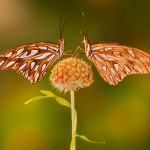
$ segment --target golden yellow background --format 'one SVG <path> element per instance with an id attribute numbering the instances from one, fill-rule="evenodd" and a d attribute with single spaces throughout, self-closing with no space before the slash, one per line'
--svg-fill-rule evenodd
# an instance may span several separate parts
<path id="1" fill-rule="evenodd" d="M 83 34 L 78 33 L 81 30 L 85 31 L 85 27 L 81 11 L 85 13 L 88 28 L 89 36 L 92 42 L 104 41 L 107 42 L 114 42 L 131 46 L 138 48 L 150 53 L 150 1 L 124 0 L 44 0 L 0 0 L 0 53 L 13 47 L 34 42 L 44 41 L 55 42 L 59 39 L 59 26 L 60 12 L 63 12 L 62 22 L 67 21 L 63 34 L 66 42 L 65 51 L 70 49 L 74 52 L 76 48 L 80 44 L 83 39 Z M 150 75 L 132 75 L 127 77 L 116 86 L 108 85 L 99 75 L 94 65 L 92 67 L 94 74 L 94 82 L 90 87 L 78 90 L 75 94 L 76 105 L 76 109 L 78 113 L 78 124 L 77 133 L 82 134 L 95 141 L 105 141 L 107 144 L 96 144 L 88 143 L 78 138 L 77 141 L 77 150 L 146 150 L 150 149 Z M 51 68 L 40 82 L 33 85 L 21 76 L 13 71 L 4 71 L 0 70 L 0 150 L 69 150 L 71 138 L 71 117 L 69 108 L 61 106 L 53 99 L 44 99 L 24 106 L 24 102 L 38 95 L 42 95 L 38 90 L 49 90 L 69 101 L 70 97 L 69 93 L 66 94 L 58 92 L 50 83 L 48 78 L 51 71 Z M 78 56 L 88 62 L 84 55 Z"/>

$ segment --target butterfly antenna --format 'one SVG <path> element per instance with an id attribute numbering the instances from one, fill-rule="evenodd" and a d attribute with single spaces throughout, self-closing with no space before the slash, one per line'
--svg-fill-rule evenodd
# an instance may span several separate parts
<path id="1" fill-rule="evenodd" d="M 61 28 L 61 24 L 62 12 L 60 15 L 60 38 L 62 35 Z"/>
<path id="2" fill-rule="evenodd" d="M 88 35 L 87 24 L 86 25 L 85 16 L 83 12 L 82 13 L 84 20 L 84 22 L 86 27 L 87 37 Z M 83 34 L 83 31 L 82 32 Z"/>
<path id="3" fill-rule="evenodd" d="M 63 34 L 64 27 L 67 22 L 68 21 L 64 22 L 62 30 L 61 34 L 62 32 Z"/>
<path id="4" fill-rule="evenodd" d="M 87 35 L 82 31 L 79 32 L 85 34 L 83 35 L 87 37 Z"/>

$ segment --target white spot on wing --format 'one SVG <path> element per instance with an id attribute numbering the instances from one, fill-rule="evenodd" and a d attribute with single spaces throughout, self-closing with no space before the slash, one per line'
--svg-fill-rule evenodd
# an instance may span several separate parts
<path id="1" fill-rule="evenodd" d="M 46 64 L 43 64 L 42 69 L 42 71 L 44 71 L 46 67 Z"/>
<path id="2" fill-rule="evenodd" d="M 5 68 L 9 67 L 15 63 L 15 61 L 12 61 L 8 63 L 5 67 Z"/>
<path id="3" fill-rule="evenodd" d="M 139 72 L 143 73 L 143 71 L 140 67 L 139 70 L 138 68 Z"/>
<path id="4" fill-rule="evenodd" d="M 112 48 L 111 47 L 107 47 L 103 50 L 106 51 L 112 50 Z"/>
<path id="5" fill-rule="evenodd" d="M 130 72 L 130 69 L 125 65 L 124 64 L 125 69 L 129 72 Z"/>
<path id="6" fill-rule="evenodd" d="M 113 82 L 113 79 L 111 75 L 110 74 L 110 78 Z"/>
<path id="7" fill-rule="evenodd" d="M 20 70 L 24 68 L 27 64 L 27 63 L 23 64 L 19 69 Z"/>
<path id="8" fill-rule="evenodd" d="M 116 60 L 110 57 L 108 57 L 104 54 L 98 54 L 106 60 L 111 61 L 113 61 Z"/>
<path id="9" fill-rule="evenodd" d="M 129 49 L 127 50 L 130 55 L 135 58 L 135 56 L 132 50 Z"/>
<path id="10" fill-rule="evenodd" d="M 93 56 L 99 61 L 102 62 L 100 58 L 96 55 Z"/>
<path id="11" fill-rule="evenodd" d="M 107 60 L 112 61 L 116 60 L 110 57 L 108 57 Z"/>
<path id="12" fill-rule="evenodd" d="M 93 52 L 94 50 L 103 49 L 103 47 L 102 47 L 96 47 L 92 48 Z"/>
<path id="13" fill-rule="evenodd" d="M 59 49 L 54 47 L 48 46 L 49 48 L 53 50 L 58 51 Z"/>
<path id="14" fill-rule="evenodd" d="M 107 47 L 107 50 L 112 50 L 112 47 Z"/>
<path id="15" fill-rule="evenodd" d="M 115 75 L 115 72 L 113 68 L 110 68 L 111 72 Z"/>
<path id="16" fill-rule="evenodd" d="M 135 69 L 140 72 L 143 73 L 142 69 L 137 66 L 134 66 Z"/>
<path id="17" fill-rule="evenodd" d="M 29 52 L 25 52 L 20 58 L 26 58 L 27 57 L 27 53 Z"/>
<path id="18" fill-rule="evenodd" d="M 30 55 L 26 55 L 28 54 L 27 50 L 20 58 L 24 58 L 32 56 L 36 54 L 37 52 L 38 54 L 38 50 L 32 50 Z M 16 58 L 17 58 L 17 57 L 16 56 Z"/>
<path id="19" fill-rule="evenodd" d="M 39 75 L 39 73 L 37 73 L 35 77 L 35 82 L 37 82 Z"/>
<path id="20" fill-rule="evenodd" d="M 22 51 L 23 53 L 24 48 L 20 49 L 19 49 L 16 54 L 16 56 L 20 54 Z"/>
<path id="21" fill-rule="evenodd" d="M 8 53 L 5 57 L 9 57 L 13 54 L 12 53 L 13 52 Z"/>
<path id="22" fill-rule="evenodd" d="M 105 59 L 107 59 L 107 56 L 104 54 L 98 54 L 101 56 Z"/>
<path id="23" fill-rule="evenodd" d="M 30 55 L 28 56 L 30 56 L 34 55 L 38 53 L 38 50 L 32 50 Z"/>
<path id="24" fill-rule="evenodd" d="M 119 65 L 118 64 L 114 64 L 115 70 L 118 71 L 119 69 Z"/>
<path id="25" fill-rule="evenodd" d="M 43 46 L 39 46 L 39 48 L 43 50 L 47 50 L 47 47 Z"/>
<path id="26" fill-rule="evenodd" d="M 33 70 L 36 71 L 38 69 L 39 65 L 36 65 L 35 69 Z"/>
<path id="27" fill-rule="evenodd" d="M 34 59 L 43 59 L 50 55 L 51 54 L 53 53 L 48 52 L 49 53 L 44 53 L 43 55 L 36 58 Z M 55 54 L 53 54 L 53 55 L 54 55 Z"/>
<path id="28" fill-rule="evenodd" d="M 141 57 L 138 58 L 142 61 L 144 59 Z"/>
<path id="29" fill-rule="evenodd" d="M 148 58 L 144 57 L 139 57 L 140 61 L 143 63 L 149 62 Z"/>
<path id="30" fill-rule="evenodd" d="M 102 68 L 105 73 L 107 72 L 107 69 L 105 65 L 103 65 Z"/>
<path id="31" fill-rule="evenodd" d="M 119 52 L 113 52 L 113 54 L 117 57 L 121 57 Z"/>
<path id="32" fill-rule="evenodd" d="M 32 70 L 35 64 L 35 62 L 32 62 L 31 64 L 31 68 Z"/>
<path id="33" fill-rule="evenodd" d="M 149 73 L 150 71 L 150 67 L 148 66 L 145 67 L 148 69 Z"/>
<path id="34" fill-rule="evenodd" d="M 52 60 L 55 56 L 55 54 L 51 55 L 53 56 L 50 56 L 48 60 L 46 61 L 48 61 Z"/>
<path id="35" fill-rule="evenodd" d="M 26 74 L 25 77 L 26 79 L 28 76 L 28 74 Z"/>

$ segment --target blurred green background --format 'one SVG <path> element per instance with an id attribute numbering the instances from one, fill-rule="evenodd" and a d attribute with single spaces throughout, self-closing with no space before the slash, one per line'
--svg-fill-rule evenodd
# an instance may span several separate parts
<path id="1" fill-rule="evenodd" d="M 56 0 L 52 1 L 40 0 L 0 0 L 0 52 L 21 45 L 29 43 L 43 41 L 56 42 L 59 38 L 59 27 L 60 11 L 63 15 L 62 22 L 67 21 L 63 34 L 66 42 L 65 51 L 70 49 L 74 52 L 83 39 L 83 35 L 78 32 L 81 30 L 85 31 L 84 21 L 81 12 L 85 13 L 88 28 L 89 36 L 92 42 L 104 41 L 107 42 L 115 42 L 135 47 L 150 53 L 150 1 L 124 0 Z M 85 149 L 90 150 L 146 150 L 150 149 L 150 75 L 132 75 L 127 77 L 116 86 L 112 86 L 106 83 L 99 75 L 93 64 L 92 68 L 94 73 L 94 82 L 90 87 L 78 90 L 75 94 L 76 104 L 76 109 L 78 113 L 78 124 L 77 133 L 82 134 L 95 141 L 105 141 L 107 144 L 93 144 L 89 143 L 77 138 L 77 150 Z M 58 92 L 50 83 L 48 78 L 51 72 L 51 68 L 39 83 L 32 85 L 20 75 L 13 71 L 4 71 L 0 70 L 0 150 L 65 150 L 69 149 L 71 138 L 71 117 L 69 109 L 60 105 L 53 99 L 46 99 L 32 103 L 24 106 L 24 102 L 38 95 L 42 95 L 38 90 L 49 90 L 69 101 L 70 97 L 69 93 L 66 94 Z M 78 56 L 88 62 L 84 55 Z M 65 55 L 61 60 L 66 57 Z"/>

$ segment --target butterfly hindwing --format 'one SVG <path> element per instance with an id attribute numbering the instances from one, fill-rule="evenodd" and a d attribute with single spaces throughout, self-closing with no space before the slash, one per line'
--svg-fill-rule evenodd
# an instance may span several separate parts
<path id="1" fill-rule="evenodd" d="M 123 80 L 124 77 L 131 74 L 145 74 L 150 72 L 150 54 L 135 48 L 123 45 L 121 45 L 114 43 L 92 43 L 91 48 L 92 53 L 93 57 L 92 56 L 92 61 L 95 65 L 99 73 L 107 83 L 114 85 L 117 85 L 118 82 Z"/>
<path id="2" fill-rule="evenodd" d="M 8 50 L 0 54 L 0 69 L 3 70 L 13 70 L 21 74 L 26 78 L 32 83 L 35 83 L 41 79 L 46 73 L 51 66 L 56 60 L 58 58 L 57 54 L 59 50 L 59 45 L 52 43 L 40 42 L 38 43 L 34 43 L 16 47 Z"/>

